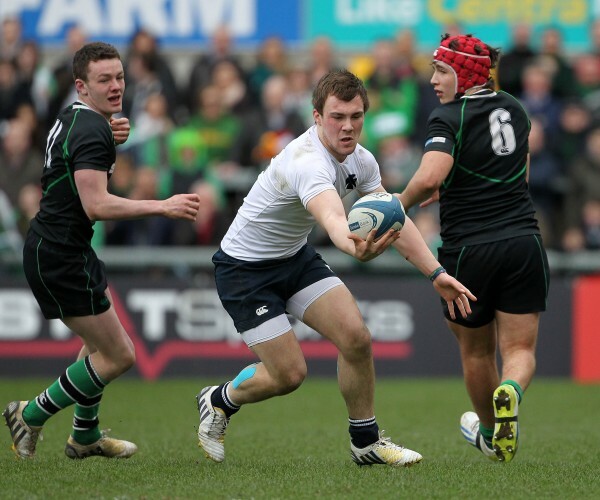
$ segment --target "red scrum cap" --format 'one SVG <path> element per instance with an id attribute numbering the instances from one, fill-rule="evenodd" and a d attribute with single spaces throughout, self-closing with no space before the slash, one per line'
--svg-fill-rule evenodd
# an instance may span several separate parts
<path id="1" fill-rule="evenodd" d="M 433 55 L 433 59 L 448 66 L 455 74 L 456 78 L 455 89 L 457 94 L 463 94 L 468 89 L 475 86 L 482 86 L 489 80 L 490 76 L 491 60 L 489 47 L 479 39 L 470 35 L 457 35 L 443 38 L 441 44 L 435 51 Z"/>

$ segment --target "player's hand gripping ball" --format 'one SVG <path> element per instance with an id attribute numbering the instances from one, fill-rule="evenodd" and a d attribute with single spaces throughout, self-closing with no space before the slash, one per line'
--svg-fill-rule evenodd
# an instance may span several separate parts
<path id="1" fill-rule="evenodd" d="M 389 193 L 381 192 L 376 192 L 362 197 L 355 202 L 351 208 L 348 215 L 348 227 L 351 232 L 365 239 L 371 230 L 377 229 L 375 239 L 379 238 L 389 230 L 392 229 L 399 231 L 403 226 L 405 221 L 405 212 L 401 203 L 397 197 Z"/>

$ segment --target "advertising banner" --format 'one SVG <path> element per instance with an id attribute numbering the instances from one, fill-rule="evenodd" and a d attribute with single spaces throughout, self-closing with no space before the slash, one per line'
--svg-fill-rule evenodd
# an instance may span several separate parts
<path id="1" fill-rule="evenodd" d="M 230 375 L 256 358 L 241 340 L 219 300 L 210 275 L 196 276 L 193 281 L 174 278 L 153 279 L 149 277 L 120 275 L 111 279 L 110 285 L 115 307 L 124 326 L 135 344 L 137 363 L 130 373 L 148 379 L 170 376 Z M 461 376 L 458 348 L 454 338 L 445 325 L 438 296 L 425 278 L 387 275 L 352 274 L 341 276 L 355 295 L 373 337 L 373 349 L 378 374 L 393 376 Z M 82 344 L 61 322 L 44 320 L 34 299 L 24 281 L 3 282 L 0 288 L 0 376 L 58 375 L 74 360 Z M 569 376 L 571 372 L 571 285 L 565 279 L 552 282 L 548 311 L 542 317 L 538 355 L 538 375 Z M 310 374 L 335 376 L 337 352 L 333 345 L 300 322 L 293 321 L 293 326 L 309 365 Z"/>
<path id="2" fill-rule="evenodd" d="M 392 36 L 404 29 L 413 30 L 419 50 L 428 50 L 438 44 L 440 36 L 448 26 L 459 25 L 463 31 L 482 36 L 490 43 L 501 46 L 509 45 L 512 26 L 517 23 L 529 23 L 536 32 L 550 26 L 561 29 L 567 51 L 580 51 L 589 48 L 589 23 L 600 11 L 598 0 L 507 0 L 496 2 L 485 0 L 3 0 L 0 4 L 0 18 L 9 15 L 21 17 L 24 29 L 24 37 L 34 39 L 46 46 L 63 45 L 67 28 L 75 24 L 80 25 L 91 38 L 119 45 L 126 45 L 136 30 L 142 27 L 155 34 L 163 48 L 194 47 L 207 42 L 218 27 L 224 25 L 228 27 L 239 47 L 253 47 L 268 36 L 278 36 L 291 45 L 307 42 L 320 35 L 327 35 L 342 49 L 365 48 L 378 38 Z"/>
<path id="3" fill-rule="evenodd" d="M 46 46 L 64 44 L 66 30 L 73 25 L 79 25 L 91 39 L 100 40 L 117 45 L 128 44 L 131 37 L 139 28 L 144 28 L 156 36 L 163 47 L 190 46 L 206 43 L 218 27 L 226 25 L 239 45 L 255 44 L 267 37 L 276 35 L 289 42 L 297 42 L 300 37 L 300 0 L 76 0 L 3 0 L 0 4 L 0 18 L 9 15 L 21 17 L 25 38 L 31 38 Z"/>
<path id="4" fill-rule="evenodd" d="M 600 275 L 583 277 L 575 281 L 574 293 L 574 313 L 573 336 L 573 373 L 575 380 L 586 383 L 593 382 L 600 382 L 600 331 L 598 309 L 598 305 L 600 298 Z"/>
<path id="5" fill-rule="evenodd" d="M 307 38 L 325 34 L 341 46 L 369 45 L 379 38 L 392 37 L 402 30 L 413 30 L 416 44 L 423 50 L 437 46 L 441 36 L 450 26 L 459 26 L 461 31 L 481 36 L 490 44 L 504 47 L 510 45 L 511 27 L 518 23 L 526 23 L 534 27 L 534 32 L 549 27 L 558 27 L 563 35 L 567 50 L 585 50 L 589 44 L 589 23 L 595 13 L 596 2 L 589 0 L 506 0 L 499 2 L 490 2 L 486 0 L 309 0 L 309 6 L 306 12 Z"/>

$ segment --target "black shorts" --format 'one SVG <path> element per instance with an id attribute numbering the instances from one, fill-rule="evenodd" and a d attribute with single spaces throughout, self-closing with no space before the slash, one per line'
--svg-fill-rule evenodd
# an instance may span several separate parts
<path id="1" fill-rule="evenodd" d="M 490 323 L 495 318 L 495 310 L 512 314 L 522 314 L 545 311 L 550 277 L 547 257 L 540 235 L 528 235 L 494 242 L 453 249 L 439 248 L 438 259 L 448 272 L 469 289 L 478 298 L 476 302 L 471 301 L 472 314 L 464 320 L 459 314 L 455 320 L 451 320 L 446 302 L 442 300 L 445 317 L 449 320 L 464 326 L 476 328 Z"/>
<path id="2" fill-rule="evenodd" d="M 104 265 L 91 247 L 86 250 L 73 250 L 48 242 L 30 230 L 26 238 L 23 251 L 23 265 L 26 278 L 33 293 L 46 319 L 62 319 L 67 317 L 96 315 L 106 311 L 111 307 L 106 292 L 107 284 Z"/>
<path id="3" fill-rule="evenodd" d="M 238 332 L 244 332 L 260 325 L 271 319 L 286 313 L 286 302 L 298 292 L 324 279 L 336 276 L 319 254 L 309 245 L 305 245 L 293 257 L 252 262 L 240 260 L 230 256 L 220 249 L 215 253 L 212 259 L 215 266 L 215 277 L 217 290 L 223 306 L 231 317 Z"/>

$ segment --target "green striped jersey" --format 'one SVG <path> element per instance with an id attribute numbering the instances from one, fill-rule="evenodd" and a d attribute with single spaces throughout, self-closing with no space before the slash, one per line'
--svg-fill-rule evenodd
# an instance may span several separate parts
<path id="1" fill-rule="evenodd" d="M 526 180 L 526 164 L 528 151 L 529 119 L 521 104 L 509 94 L 486 89 L 438 107 L 430 114 L 425 151 L 441 151 L 451 154 L 454 159 L 453 167 L 440 189 L 440 207 L 441 235 L 444 248 L 453 248 L 469 245 L 497 241 L 513 237 L 540 233 Z"/>
<path id="2" fill-rule="evenodd" d="M 43 194 L 40 205 L 40 210 L 31 223 L 32 229 L 47 241 L 57 244 L 75 248 L 89 248 L 93 232 L 93 221 L 89 220 L 83 209 L 74 180 L 74 171 L 81 169 L 93 169 L 107 172 L 107 182 L 114 168 L 116 156 L 115 142 L 110 125 L 107 119 L 81 102 L 75 102 L 60 112 L 48 135 L 41 181 Z"/>

